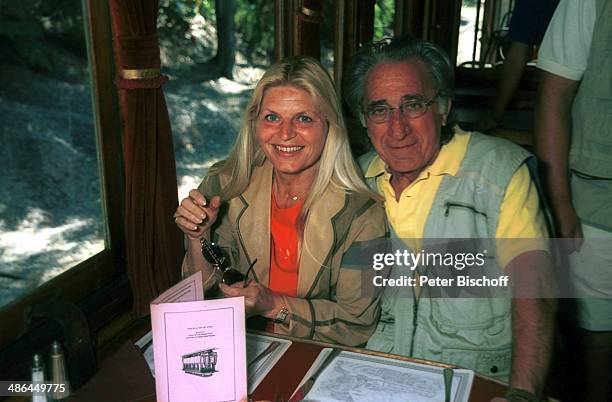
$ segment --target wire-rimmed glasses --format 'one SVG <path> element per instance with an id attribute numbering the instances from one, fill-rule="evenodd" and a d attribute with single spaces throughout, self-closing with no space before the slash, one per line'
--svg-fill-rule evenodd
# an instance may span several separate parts
<path id="1" fill-rule="evenodd" d="M 380 124 L 388 122 L 392 114 L 398 109 L 400 114 L 400 119 L 405 120 L 409 120 L 418 118 L 424 115 L 428 109 L 436 100 L 438 96 L 438 92 L 432 99 L 428 100 L 418 97 L 416 97 L 402 101 L 398 107 L 392 107 L 386 104 L 376 104 L 368 107 L 365 112 L 367 119 L 376 124 Z"/>

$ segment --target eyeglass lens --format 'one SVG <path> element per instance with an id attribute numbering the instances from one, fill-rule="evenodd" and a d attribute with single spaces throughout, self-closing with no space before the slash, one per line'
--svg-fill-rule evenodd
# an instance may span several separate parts
<path id="1" fill-rule="evenodd" d="M 367 114 L 369 118 L 375 122 L 380 123 L 388 121 L 394 111 L 399 109 L 400 117 L 404 119 L 412 119 L 417 118 L 423 115 L 427 109 L 428 103 L 424 101 L 411 101 L 402 103 L 399 107 L 393 108 L 386 105 L 379 105 L 369 109 Z"/>

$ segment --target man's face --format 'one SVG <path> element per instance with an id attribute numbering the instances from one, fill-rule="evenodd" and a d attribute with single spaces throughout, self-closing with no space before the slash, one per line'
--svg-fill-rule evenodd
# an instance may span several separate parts
<path id="1" fill-rule="evenodd" d="M 412 119 L 402 118 L 398 109 L 394 110 L 386 122 L 377 123 L 366 118 L 368 134 L 375 149 L 388 166 L 393 176 L 403 176 L 413 181 L 419 173 L 435 160 L 440 149 L 440 136 L 442 124 L 447 115 L 438 114 L 438 103 L 434 102 L 422 116 Z M 381 63 L 374 67 L 369 73 L 366 80 L 365 111 L 377 105 L 386 105 L 392 108 L 397 108 L 403 102 L 417 98 L 429 101 L 436 95 L 428 74 L 422 62 L 417 60 L 405 62 Z"/>

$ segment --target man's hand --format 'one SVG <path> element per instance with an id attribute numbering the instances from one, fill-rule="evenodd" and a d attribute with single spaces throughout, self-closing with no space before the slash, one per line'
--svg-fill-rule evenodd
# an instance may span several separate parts
<path id="1" fill-rule="evenodd" d="M 559 208 L 555 213 L 558 235 L 566 239 L 563 243 L 563 249 L 568 255 L 575 251 L 579 252 L 584 240 L 580 220 L 573 206 L 571 205 L 567 205 Z"/>

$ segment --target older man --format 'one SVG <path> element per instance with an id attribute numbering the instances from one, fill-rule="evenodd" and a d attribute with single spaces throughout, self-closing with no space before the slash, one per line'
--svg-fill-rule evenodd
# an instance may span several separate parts
<path id="1" fill-rule="evenodd" d="M 365 47 L 359 51 L 345 79 L 344 92 L 347 101 L 363 124 L 376 151 L 362 157 L 360 161 L 369 185 L 384 197 L 387 216 L 395 237 L 402 239 L 411 250 L 420 251 L 426 238 L 452 238 L 544 238 L 547 234 L 536 191 L 526 165 L 530 155 L 518 146 L 476 133 L 466 133 L 452 127 L 451 100 L 453 89 L 453 68 L 444 52 L 433 43 L 407 38 L 399 38 Z M 412 298 L 386 292 L 381 321 L 367 346 L 373 349 L 460 365 L 487 375 L 511 381 L 507 400 L 536 400 L 541 393 L 549 362 L 555 303 L 542 299 L 479 298 L 467 299 L 434 298 L 417 288 Z M 515 275 L 515 286 L 545 287 L 539 274 L 551 264 L 543 241 L 507 242 L 504 247 L 497 247 L 496 257 L 498 265 L 507 272 L 520 272 L 526 275 Z"/>

